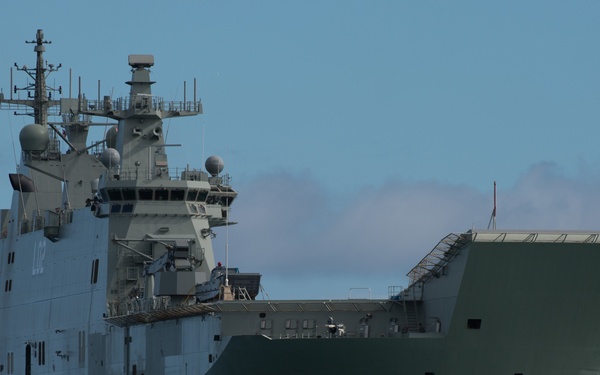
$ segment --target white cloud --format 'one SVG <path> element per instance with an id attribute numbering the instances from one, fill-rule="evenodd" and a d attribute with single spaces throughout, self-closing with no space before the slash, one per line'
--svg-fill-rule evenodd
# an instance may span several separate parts
<path id="1" fill-rule="evenodd" d="M 493 205 L 492 191 L 484 193 L 467 186 L 453 186 L 435 182 L 412 182 L 390 181 L 378 187 L 366 187 L 350 199 L 340 202 L 333 193 L 325 191 L 309 174 L 297 175 L 282 172 L 261 176 L 238 187 L 240 194 L 231 218 L 240 224 L 229 229 L 230 265 L 240 267 L 242 272 L 260 272 L 265 276 L 263 285 L 272 290 L 271 298 L 327 297 L 326 292 L 334 292 L 334 298 L 344 298 L 349 287 L 366 286 L 377 288 L 376 296 L 385 297 L 387 285 L 406 285 L 407 281 L 405 274 L 448 233 L 465 231 L 474 226 L 480 229 L 487 227 Z M 600 182 L 563 176 L 553 163 L 540 163 L 530 168 L 513 187 L 506 188 L 499 184 L 498 229 L 589 229 L 595 226 L 600 200 L 595 193 L 600 190 Z M 216 246 L 223 249 L 224 234 L 221 229 Z M 223 251 L 219 250 L 218 255 L 224 257 Z M 274 285 L 267 285 L 269 279 Z"/>
<path id="2" fill-rule="evenodd" d="M 506 197 L 501 198 L 501 210 L 499 214 L 504 228 L 568 230 L 590 230 L 598 228 L 600 203 L 600 198 L 597 194 L 600 190 L 600 183 L 594 176 L 582 174 L 576 177 L 566 177 L 556 163 L 543 162 L 532 166 L 516 183 L 514 188 L 507 192 Z"/>

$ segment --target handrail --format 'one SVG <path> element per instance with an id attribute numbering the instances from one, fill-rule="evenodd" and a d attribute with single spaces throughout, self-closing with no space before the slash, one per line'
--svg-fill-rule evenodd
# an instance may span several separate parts
<path id="1" fill-rule="evenodd" d="M 85 111 L 124 111 L 136 109 L 183 112 L 199 112 L 201 109 L 201 101 L 164 101 L 162 97 L 135 96 L 132 98 L 121 98 L 105 100 L 92 100 L 82 99 L 81 108 Z"/>
<path id="2" fill-rule="evenodd" d="M 438 274 L 441 269 L 449 262 L 451 258 L 457 254 L 461 248 L 465 246 L 470 241 L 463 235 L 451 233 L 438 242 L 439 243 L 406 275 L 409 277 L 411 285 L 425 277 L 430 277 Z"/>
<path id="3" fill-rule="evenodd" d="M 352 289 L 353 290 L 368 290 L 369 294 L 368 299 L 371 300 L 371 289 L 366 287 L 361 287 L 363 288 L 358 287 L 360 288 L 349 288 L 348 297 L 348 299 L 354 299 L 351 296 Z"/>

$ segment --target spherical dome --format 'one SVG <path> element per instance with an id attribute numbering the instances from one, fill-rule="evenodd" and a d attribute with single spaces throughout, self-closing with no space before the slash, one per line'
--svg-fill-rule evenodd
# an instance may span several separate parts
<path id="1" fill-rule="evenodd" d="M 103 152 L 100 157 L 100 160 L 106 168 L 110 169 L 115 167 L 119 165 L 120 161 L 120 155 L 118 151 L 116 149 L 112 148 L 108 148 L 103 151 Z"/>
<path id="2" fill-rule="evenodd" d="M 213 176 L 217 176 L 224 168 L 224 161 L 219 156 L 213 155 L 208 158 L 205 163 L 205 167 L 208 172 Z"/>
<path id="3" fill-rule="evenodd" d="M 106 145 L 109 148 L 115 148 L 116 146 L 118 127 L 114 126 L 107 130 L 105 137 Z"/>
<path id="4" fill-rule="evenodd" d="M 47 149 L 49 142 L 49 138 L 48 129 L 44 126 L 36 124 L 31 124 L 22 128 L 19 135 L 20 144 L 23 151 L 44 151 Z"/>

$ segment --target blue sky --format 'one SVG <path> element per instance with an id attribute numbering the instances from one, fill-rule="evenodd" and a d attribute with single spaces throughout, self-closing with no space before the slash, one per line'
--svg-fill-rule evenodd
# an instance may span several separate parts
<path id="1" fill-rule="evenodd" d="M 593 1 L 289 1 L 184 1 L 162 2 L 104 1 L 37 1 L 0 3 L 0 21 L 5 31 L 0 58 L 0 86 L 8 93 L 10 83 L 8 72 L 13 63 L 34 65 L 32 46 L 24 44 L 41 27 L 52 44 L 47 49 L 46 59 L 64 66 L 53 78 L 66 89 L 70 67 L 90 99 L 97 97 L 97 81 L 101 80 L 101 95 L 127 96 L 129 73 L 127 54 L 146 53 L 155 55 L 154 94 L 169 99 L 183 99 L 183 81 L 187 81 L 189 99 L 194 77 L 206 114 L 196 118 L 167 121 L 168 142 L 184 144 L 170 154 L 170 166 L 203 166 L 203 155 L 220 154 L 240 195 L 232 214 L 238 225 L 229 229 L 231 260 L 243 271 L 263 273 L 265 287 L 271 298 L 344 298 L 353 287 L 370 287 L 374 296 L 387 297 L 387 285 L 407 285 L 406 273 L 447 233 L 487 227 L 492 207 L 492 181 L 499 182 L 498 228 L 597 229 L 599 224 L 600 158 L 598 147 L 600 112 L 600 3 Z M 5 125 L 0 172 L 5 175 L 15 169 L 9 129 L 15 138 L 20 128 L 31 121 L 2 112 L 0 118 Z M 3 208 L 10 205 L 10 186 L 6 183 L 0 200 Z M 224 233 L 219 233 L 217 257 L 223 257 Z"/>

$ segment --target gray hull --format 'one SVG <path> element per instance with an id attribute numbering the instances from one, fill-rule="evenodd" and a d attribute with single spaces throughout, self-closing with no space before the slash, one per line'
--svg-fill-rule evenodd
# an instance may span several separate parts
<path id="1" fill-rule="evenodd" d="M 600 309 L 600 281 L 596 266 L 600 258 L 600 245 L 577 243 L 475 243 L 467 246 L 459 256 L 467 258 L 450 325 L 440 337 L 432 338 L 430 333 L 411 333 L 395 338 L 372 338 L 293 340 L 270 340 L 261 336 L 235 337 L 209 374 L 274 374 L 278 373 L 301 374 L 313 373 L 366 374 L 375 370 L 398 374 L 600 374 L 600 322 L 596 314 Z M 424 299 L 420 308 L 427 311 L 431 305 L 442 303 L 453 304 L 451 295 L 432 300 Z M 433 279 L 424 285 L 425 291 L 441 288 L 449 275 Z M 468 328 L 469 319 L 481 319 L 480 329 Z"/>

